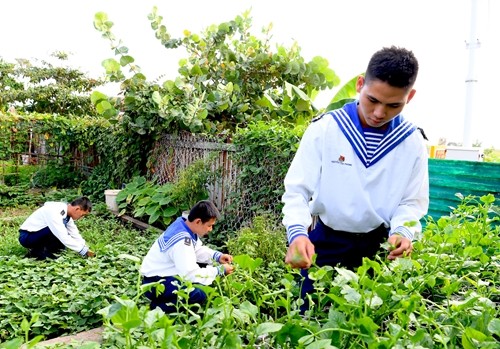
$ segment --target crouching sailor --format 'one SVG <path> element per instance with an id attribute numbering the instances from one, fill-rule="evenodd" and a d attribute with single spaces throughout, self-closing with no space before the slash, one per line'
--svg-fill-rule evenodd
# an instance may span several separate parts
<path id="1" fill-rule="evenodd" d="M 200 238 L 207 235 L 220 217 L 220 213 L 213 203 L 209 201 L 200 201 L 192 207 L 187 218 L 179 217 L 164 231 L 154 243 L 143 260 L 140 271 L 143 278 L 143 284 L 148 284 L 154 282 L 161 282 L 165 288 L 159 295 L 154 288 L 144 294 L 151 301 L 150 308 L 160 307 L 165 313 L 175 312 L 178 299 L 176 292 L 182 285 L 182 280 L 187 280 L 194 284 L 209 285 L 214 281 L 216 277 L 231 274 L 234 268 L 231 264 L 233 257 L 211 249 L 203 244 Z M 188 304 L 203 304 L 206 300 L 206 295 L 204 291 L 196 287 L 189 294 Z M 200 267 L 198 263 L 209 264 L 205 268 Z M 210 265 L 212 261 L 220 263 L 216 266 Z"/>

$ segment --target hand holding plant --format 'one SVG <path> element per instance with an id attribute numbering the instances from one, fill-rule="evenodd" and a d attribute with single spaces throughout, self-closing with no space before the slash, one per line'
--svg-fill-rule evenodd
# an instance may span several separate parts
<path id="1" fill-rule="evenodd" d="M 222 267 L 223 265 L 225 271 L 225 275 L 228 275 L 233 273 L 235 268 L 233 265 L 229 264 L 222 264 Z"/>
<path id="2" fill-rule="evenodd" d="M 229 254 L 222 254 L 219 259 L 219 262 L 223 264 L 229 264 L 233 262 L 233 256 Z"/>
<path id="3" fill-rule="evenodd" d="M 410 256 L 413 248 L 411 240 L 405 237 L 396 234 L 391 236 L 390 236 L 388 240 L 390 253 L 389 252 L 388 259 L 390 260 L 394 260 L 397 258 Z"/>
<path id="4" fill-rule="evenodd" d="M 312 262 L 312 258 L 315 252 L 314 246 L 311 242 L 308 237 L 304 236 L 299 236 L 291 243 L 287 251 L 285 259 L 285 263 L 290 264 L 291 268 L 296 268 L 307 269 L 311 266 Z"/>
<path id="5" fill-rule="evenodd" d="M 96 254 L 94 254 L 96 253 L 90 250 L 88 250 L 86 254 L 86 257 L 95 257 Z"/>

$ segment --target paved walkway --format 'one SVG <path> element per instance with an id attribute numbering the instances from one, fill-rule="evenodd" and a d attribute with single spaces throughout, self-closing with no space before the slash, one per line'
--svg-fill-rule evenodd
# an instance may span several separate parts
<path id="1" fill-rule="evenodd" d="M 93 342 L 102 343 L 102 337 L 103 327 L 99 327 L 91 330 L 79 333 L 75 335 L 68 336 L 64 336 L 37 343 L 36 348 L 41 348 L 45 346 L 49 346 L 59 344 L 67 344 L 79 342 L 82 343 L 89 342 Z"/>

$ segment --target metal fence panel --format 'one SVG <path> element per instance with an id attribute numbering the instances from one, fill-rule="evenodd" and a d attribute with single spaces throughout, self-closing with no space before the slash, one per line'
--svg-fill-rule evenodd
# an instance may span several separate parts
<path id="1" fill-rule="evenodd" d="M 459 193 L 465 196 L 470 195 L 482 196 L 490 193 L 500 200 L 500 163 L 455 160 L 429 159 L 430 200 L 429 210 L 428 214 L 436 220 L 444 215 L 449 215 L 451 211 L 451 207 L 455 207 L 460 203 L 460 199 L 454 194 Z"/>

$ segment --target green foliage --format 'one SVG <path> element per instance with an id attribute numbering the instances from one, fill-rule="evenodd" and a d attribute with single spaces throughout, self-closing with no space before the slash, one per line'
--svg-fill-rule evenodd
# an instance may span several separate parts
<path id="1" fill-rule="evenodd" d="M 65 164 L 72 159 L 75 153 L 83 153 L 92 148 L 98 135 L 106 132 L 110 125 L 109 121 L 102 118 L 89 117 L 85 116 L 62 116 L 54 114 L 42 114 L 32 113 L 28 115 L 23 115 L 7 113 L 5 114 L 0 112 L 0 158 L 5 159 L 17 158 L 21 153 L 31 152 L 32 149 L 27 149 L 31 138 L 31 147 L 37 149 L 43 145 L 46 157 L 56 157 Z M 89 162 L 94 159 L 88 159 Z"/>
<path id="2" fill-rule="evenodd" d="M 95 167 L 94 167 L 91 173 L 85 180 L 81 182 L 81 191 L 87 196 L 94 202 L 100 202 L 104 201 L 104 194 L 105 190 L 115 188 L 119 186 L 112 180 L 111 175 L 113 168 L 108 168 L 105 166 L 110 165 L 110 161 L 105 160 Z"/>
<path id="3" fill-rule="evenodd" d="M 94 216 L 86 217 L 79 225 L 99 253 L 95 259 L 82 259 L 68 252 L 54 262 L 40 263 L 14 255 L 1 255 L 0 272 L 0 340 L 17 341 L 18 345 L 38 335 L 51 336 L 88 329 L 103 323 L 105 327 L 104 342 L 92 348 L 241 348 L 248 347 L 271 348 L 437 348 L 498 348 L 500 331 L 498 300 L 500 240 L 498 221 L 500 212 L 491 194 L 480 198 L 469 197 L 448 217 L 429 223 L 422 240 L 415 243 L 412 259 L 400 259 L 391 262 L 384 258 L 387 253 L 382 251 L 375 260 L 364 259 L 362 266 L 354 271 L 338 268 L 313 266 L 309 271 L 315 287 L 308 310 L 303 316 L 298 311 L 302 303 L 297 294 L 300 287 L 298 272 L 274 263 L 264 266 L 263 258 L 253 258 L 245 254 L 234 256 L 235 272 L 214 282 L 213 287 L 202 287 L 208 296 L 207 303 L 202 306 L 179 302 L 176 313 L 166 315 L 158 309 L 150 310 L 142 295 L 150 286 L 141 286 L 138 271 L 140 260 L 156 237 L 134 233 L 111 221 L 105 221 Z M 178 292 L 179 299 L 185 300 L 194 285 L 185 282 L 187 288 Z M 17 236 L 17 231 L 9 226 L 2 226 L 1 232 Z M 40 314 L 37 321 L 29 321 L 34 313 Z"/>
<path id="4" fill-rule="evenodd" d="M 78 187 L 80 183 L 84 178 L 83 174 L 81 172 L 77 172 L 71 165 L 61 165 L 56 162 L 50 162 L 45 166 L 39 168 L 32 178 L 32 186 L 39 188 L 49 188 L 53 187 L 62 188 L 71 188 Z"/>
<path id="5" fill-rule="evenodd" d="M 214 177 L 216 174 L 211 170 L 211 165 L 216 154 L 214 154 L 204 159 L 201 159 L 193 162 L 179 172 L 177 179 L 173 183 L 172 189 L 169 195 L 172 201 L 172 205 L 177 207 L 181 210 L 179 211 L 190 210 L 198 201 L 207 199 L 209 195 L 208 190 L 208 183 L 213 182 Z"/>
<path id="6" fill-rule="evenodd" d="M 15 207 L 19 206 L 32 205 L 38 203 L 40 199 L 33 195 L 33 194 L 29 189 L 29 185 L 26 184 L 22 185 L 8 186 L 0 183 L 0 208 L 7 207 Z"/>
<path id="7" fill-rule="evenodd" d="M 284 267 L 284 261 L 286 250 L 286 233 L 284 228 L 277 229 L 275 219 L 269 215 L 261 215 L 253 218 L 251 225 L 240 229 L 237 233 L 235 237 L 226 242 L 226 246 L 230 254 L 235 255 L 239 255 L 246 254 L 254 259 L 261 258 L 265 266 L 275 263 Z"/>
<path id="8" fill-rule="evenodd" d="M 21 186 L 30 184 L 32 176 L 39 169 L 35 166 L 23 165 L 19 165 L 11 161 L 0 161 L 0 183 L 4 182 L 3 183 L 8 186 L 12 186 L 19 185 Z"/>
<path id="9" fill-rule="evenodd" d="M 188 56 L 179 62 L 179 77 L 161 83 L 148 81 L 123 42 L 115 37 L 112 31 L 114 24 L 103 11 L 95 14 L 94 26 L 110 44 L 115 56 L 102 62 L 109 81 L 119 82 L 122 90 L 118 97 L 110 98 L 96 90 L 92 95 L 92 101 L 99 113 L 117 125 L 111 140 L 103 142 L 101 159 L 105 162 L 101 174 L 107 171 L 106 181 L 115 185 L 127 182 L 134 176 L 146 176 L 152 149 L 159 137 L 166 132 L 172 134 L 184 131 L 231 137 L 238 127 L 243 128 L 253 122 L 273 120 L 301 125 L 305 124 L 318 113 L 312 103 L 318 92 L 339 84 L 339 79 L 323 57 L 314 57 L 310 62 L 306 62 L 297 43 L 289 48 L 279 45 L 275 48 L 271 47 L 271 25 L 262 31 L 262 38 L 251 33 L 252 21 L 248 11 L 230 21 L 212 25 L 198 34 L 185 30 L 182 38 L 174 38 L 162 23 L 163 19 L 158 13 L 155 7 L 148 17 L 157 39 L 168 49 L 184 49 Z"/>
<path id="10" fill-rule="evenodd" d="M 26 178 L 31 169 L 37 169 L 37 173 L 30 176 L 31 184 L 39 188 L 47 188 L 55 186 L 59 188 L 66 188 L 80 185 L 88 174 L 82 170 L 94 166 L 101 156 L 101 162 L 92 173 L 88 183 L 83 182 L 83 192 L 94 200 L 103 200 L 104 189 L 108 189 L 121 182 L 122 176 L 126 176 L 142 163 L 133 158 L 130 160 L 135 161 L 136 166 L 124 163 L 130 159 L 121 157 L 122 144 L 117 144 L 113 134 L 113 126 L 104 118 L 39 114 L 33 113 L 28 115 L 6 114 L 0 113 L 0 158 L 9 159 L 14 163 L 23 153 L 32 153 L 32 160 L 41 166 L 18 166 L 19 180 Z M 32 152 L 43 148 L 43 154 L 38 154 Z"/>
<path id="11" fill-rule="evenodd" d="M 298 313 L 301 302 L 295 293 L 299 287 L 296 272 L 274 265 L 263 268 L 263 259 L 240 255 L 234 257 L 235 273 L 216 281 L 213 288 L 203 287 L 209 298 L 202 308 L 179 301 L 177 313 L 165 315 L 158 310 L 149 310 L 134 300 L 120 299 L 101 311 L 107 328 L 108 343 L 116 347 L 184 348 L 218 347 L 239 348 L 250 347 L 273 348 L 459 348 L 498 348 L 500 328 L 498 301 L 499 231 L 489 225 L 498 219 L 498 207 L 493 205 L 492 195 L 479 198 L 467 198 L 451 217 L 426 232 L 422 241 L 415 243 L 414 259 L 399 259 L 393 262 L 380 258 L 373 260 L 365 259 L 362 266 L 355 271 L 329 267 L 312 267 L 308 273 L 314 281 L 315 291 L 305 315 Z M 186 283 L 187 290 L 178 292 L 182 300 L 193 286 Z M 496 212 L 496 218 L 487 218 L 490 211 Z"/>
<path id="12" fill-rule="evenodd" d="M 170 205 L 171 201 L 169 196 L 172 186 L 170 183 L 163 185 L 158 185 L 153 182 L 149 182 L 143 177 L 135 177 L 132 182 L 128 183 L 117 195 L 116 200 L 121 215 L 130 212 L 133 217 L 147 220 L 148 224 L 155 225 L 162 229 L 166 228 L 176 216 L 178 212 L 178 208 Z"/>
<path id="13" fill-rule="evenodd" d="M 329 103 L 329 104 L 325 109 L 325 111 L 329 111 L 337 109 L 342 107 L 346 104 L 354 101 L 357 95 L 356 85 L 358 77 L 358 75 L 349 81 L 344 85 L 339 90 Z"/>
<path id="14" fill-rule="evenodd" d="M 81 191 L 72 188 L 70 189 L 56 189 L 52 188 L 43 190 L 32 188 L 28 185 L 8 186 L 0 184 L 0 208 L 26 207 L 30 207 L 42 205 L 45 201 L 70 201 L 77 197 L 82 195 Z"/>
<path id="15" fill-rule="evenodd" d="M 118 256 L 125 253 L 129 254 L 144 255 L 156 237 L 156 234 L 142 233 L 124 226 L 115 220 L 104 219 L 92 214 L 77 222 L 80 231 L 97 255 L 94 259 L 84 259 L 72 251 L 66 251 L 56 260 L 42 262 L 23 257 L 26 251 L 17 241 L 19 226 L 31 211 L 27 211 L 24 215 L 11 219 L 0 218 L 0 236 L 3 242 L 0 251 L 0 342 L 24 336 L 23 319 L 31 319 L 32 314 L 36 313 L 40 314 L 37 321 L 30 325 L 29 338 L 41 335 L 47 339 L 63 335 L 92 329 L 101 325 L 102 320 L 97 311 L 113 302 L 114 296 L 127 297 L 135 296 L 135 286 L 137 278 L 137 269 Z"/>
<path id="16" fill-rule="evenodd" d="M 45 61 L 33 63 L 25 59 L 18 59 L 16 63 L 10 63 L 0 59 L 0 111 L 6 111 L 12 108 L 22 112 L 51 113 L 79 115 L 95 115 L 95 111 L 90 100 L 90 93 L 94 88 L 103 84 L 101 80 L 89 78 L 82 71 L 61 65 L 57 66 Z M 52 56 L 58 59 L 60 63 L 67 58 L 67 54 L 55 52 Z"/>
<path id="17" fill-rule="evenodd" d="M 284 191 L 283 181 L 306 126 L 297 126 L 293 128 L 275 121 L 271 122 L 257 122 L 249 124 L 247 128 L 239 128 L 234 136 L 233 143 L 236 148 L 233 161 L 239 170 L 237 190 L 231 195 L 231 204 L 225 211 L 229 214 L 225 215 L 227 219 L 236 219 L 243 223 L 248 222 L 253 216 L 262 212 L 273 213 L 275 217 L 280 217 L 282 208 L 281 197 Z"/>
<path id="18" fill-rule="evenodd" d="M 493 162 L 500 163 L 500 150 L 497 150 L 492 147 L 493 148 L 490 148 L 484 149 L 484 161 L 487 162 Z"/>
<path id="19" fill-rule="evenodd" d="M 126 46 L 116 39 L 111 31 L 113 24 L 103 12 L 95 14 L 94 27 L 111 43 L 111 47 L 119 60 L 111 58 L 102 62 L 109 80 L 122 82 L 124 99 L 110 99 L 98 92 L 93 93 L 93 102 L 102 114 L 111 117 L 118 115 L 118 111 L 123 111 L 123 118 L 119 120 L 134 126 L 138 132 L 159 134 L 162 130 L 218 133 L 224 130 L 233 130 L 238 126 L 244 126 L 250 121 L 278 119 L 291 121 L 308 120 L 317 112 L 311 104 L 318 91 L 338 85 L 339 80 L 324 58 L 316 57 L 307 63 L 300 54 L 300 48 L 296 43 L 290 48 L 278 46 L 275 53 L 270 46 L 271 26 L 263 30 L 263 39 L 250 34 L 251 18 L 247 12 L 231 21 L 210 26 L 200 34 L 194 34 L 185 29 L 183 38 L 173 38 L 162 23 L 162 18 L 155 7 L 148 17 L 156 36 L 167 49 L 184 48 L 189 56 L 179 62 L 179 76 L 174 80 L 168 80 L 161 86 L 147 82 Z M 128 79 L 122 70 L 127 66 L 132 77 Z"/>
<path id="20" fill-rule="evenodd" d="M 194 162 L 180 172 L 177 179 L 172 183 L 168 183 L 161 185 L 148 181 L 143 177 L 136 177 L 119 192 L 116 198 L 121 215 L 129 211 L 134 217 L 139 218 L 147 219 L 148 224 L 152 224 L 164 230 L 175 218 L 181 215 L 183 211 L 188 210 L 198 201 L 208 198 L 208 193 L 207 184 L 210 178 L 213 174 L 210 168 L 210 159 L 203 159 Z"/>

